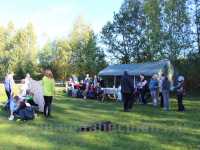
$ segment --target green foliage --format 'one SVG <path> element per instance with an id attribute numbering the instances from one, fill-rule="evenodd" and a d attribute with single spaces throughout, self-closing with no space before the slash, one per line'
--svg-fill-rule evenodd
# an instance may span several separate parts
<path id="1" fill-rule="evenodd" d="M 164 13 L 165 15 L 163 21 L 164 41 L 164 46 L 163 53 L 164 51 L 166 57 L 168 58 L 173 62 L 174 62 L 179 58 L 187 54 L 189 52 L 187 52 L 191 47 L 190 33 L 191 33 L 189 16 L 188 15 L 186 5 L 186 1 L 188 0 L 175 0 L 177 1 L 171 0 L 169 0 L 165 2 Z"/>
<path id="2" fill-rule="evenodd" d="M 176 65 L 177 69 L 178 67 L 179 74 L 181 74 L 185 76 L 186 78 L 186 86 L 185 86 L 188 92 L 195 93 L 195 92 L 200 90 L 200 77 L 199 75 L 200 71 L 200 67 L 197 66 L 200 66 L 200 55 L 195 53 L 190 53 L 188 57 L 188 59 L 181 59 L 177 60 Z M 198 95 L 200 94 L 198 93 L 197 93 Z"/>
<path id="3" fill-rule="evenodd" d="M 44 69 L 47 68 L 51 69 L 53 71 L 55 79 L 63 79 L 63 81 L 68 74 L 69 76 L 69 60 L 71 52 L 71 50 L 69 46 L 69 44 L 67 40 L 61 39 L 63 40 L 59 40 L 47 43 L 40 52 L 39 55 L 39 63 L 40 67 Z"/>
<path id="4" fill-rule="evenodd" d="M 144 53 L 146 56 L 146 60 L 150 61 L 153 60 L 157 60 L 161 58 L 162 56 L 162 47 L 163 45 L 162 40 L 161 21 L 161 11 L 160 0 L 149 0 L 144 2 L 144 10 L 146 18 L 146 26 L 144 30 L 145 30 L 145 40 Z"/>
<path id="5" fill-rule="evenodd" d="M 75 24 L 74 27 L 74 28 L 71 34 L 70 40 L 70 44 L 72 49 L 72 54 L 70 62 L 72 70 L 73 73 L 77 75 L 82 76 L 88 73 L 92 75 L 94 75 L 96 74 L 102 69 L 106 66 L 106 64 L 103 51 L 101 51 L 96 42 L 97 40 L 95 35 L 91 28 L 86 24 L 84 22 L 80 17 Z"/>
<path id="6" fill-rule="evenodd" d="M 87 73 L 94 75 L 96 74 L 102 69 L 106 66 L 105 57 L 104 53 L 100 49 L 97 45 L 96 41 L 97 41 L 96 37 L 94 33 L 90 27 L 85 23 L 84 23 L 83 19 L 79 17 L 77 21 L 75 23 L 72 31 L 68 39 L 59 39 L 52 42 L 47 43 L 39 54 L 39 57 L 40 67 L 45 68 L 49 68 L 53 71 L 55 78 L 60 79 L 64 79 L 69 76 L 73 74 L 77 75 L 78 76 L 83 76 Z"/>
<path id="7" fill-rule="evenodd" d="M 23 28 L 16 30 L 12 22 L 10 22 L 6 28 L 1 27 L 0 30 L 0 58 L 1 64 L 0 69 L 1 67 L 0 75 L 3 76 L 8 72 L 12 71 L 16 73 L 15 74 L 17 78 L 22 77 L 24 77 L 27 72 L 28 74 L 28 72 L 33 75 L 37 72 L 34 71 L 37 70 L 36 61 L 37 50 L 36 47 L 36 37 L 32 24 L 29 23 L 25 28 Z"/>
<path id="8" fill-rule="evenodd" d="M 138 0 L 125 0 L 121 7 L 119 12 L 115 14 L 114 15 L 113 22 L 108 22 L 104 27 L 102 30 L 102 39 L 104 43 L 107 47 L 107 51 L 116 59 L 121 63 L 141 62 L 144 58 L 143 51 L 145 39 L 144 33 L 144 29 L 146 22 L 145 23 L 144 9 L 142 3 Z"/>
<path id="9" fill-rule="evenodd" d="M 193 49 L 193 45 L 191 45 L 191 36 L 190 20 L 187 8 L 187 0 L 169 0 L 165 1 L 155 0 L 142 1 L 138 0 L 125 0 L 120 9 L 118 13 L 115 13 L 113 17 L 113 21 L 106 24 L 102 30 L 102 39 L 104 43 L 107 47 L 107 52 L 113 55 L 115 59 L 122 63 L 141 62 L 156 60 L 167 58 L 173 62 L 174 62 L 179 58 L 187 55 L 189 50 Z"/>
<path id="10" fill-rule="evenodd" d="M 78 18 L 74 25 L 73 31 L 68 38 L 64 38 L 56 39 L 53 41 L 48 41 L 40 51 L 38 51 L 38 47 L 36 45 L 36 36 L 33 27 L 33 25 L 29 23 L 25 28 L 15 29 L 12 22 L 9 23 L 6 28 L 0 26 L 0 68 L 0 72 L 1 80 L 6 73 L 10 71 L 15 72 L 15 78 L 23 78 L 26 73 L 30 73 L 34 77 L 38 77 L 39 73 L 41 69 L 50 68 L 53 72 L 56 79 L 60 79 L 64 80 L 67 77 L 73 74 L 80 76 L 84 75 L 88 73 L 93 75 L 98 73 L 102 69 L 106 66 L 105 56 L 103 51 L 97 46 L 97 37 L 89 26 L 84 22 L 82 18 Z"/>

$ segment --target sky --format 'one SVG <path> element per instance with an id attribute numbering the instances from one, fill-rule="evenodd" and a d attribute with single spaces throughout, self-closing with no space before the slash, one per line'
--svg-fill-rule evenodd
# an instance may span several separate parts
<path id="1" fill-rule="evenodd" d="M 0 0 L 0 25 L 6 26 L 10 20 L 15 24 L 15 28 L 20 28 L 26 26 L 30 22 L 32 23 L 37 34 L 38 42 L 39 46 L 43 45 L 48 39 L 52 40 L 59 37 L 67 37 L 71 30 L 76 19 L 80 16 L 82 16 L 86 22 L 86 23 L 90 24 L 95 33 L 99 33 L 103 27 L 107 22 L 112 20 L 114 12 L 118 12 L 123 0 Z"/>

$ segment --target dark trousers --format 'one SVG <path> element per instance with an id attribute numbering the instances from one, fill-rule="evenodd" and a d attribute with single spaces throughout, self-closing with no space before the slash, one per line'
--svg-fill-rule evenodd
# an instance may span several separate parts
<path id="1" fill-rule="evenodd" d="M 10 108 L 10 104 L 11 92 L 6 90 L 5 91 L 8 99 L 6 105 L 5 106 L 5 110 L 9 110 Z"/>
<path id="2" fill-rule="evenodd" d="M 141 100 L 143 104 L 146 104 L 145 93 L 147 92 L 143 89 L 141 89 L 139 90 L 140 94 Z"/>
<path id="3" fill-rule="evenodd" d="M 160 99 L 160 106 L 162 109 L 164 105 L 163 104 L 163 96 L 162 92 L 159 93 Z"/>
<path id="4" fill-rule="evenodd" d="M 122 96 L 124 104 L 124 111 L 128 111 L 128 110 L 132 109 L 134 100 L 133 98 L 133 94 L 129 93 L 122 93 Z"/>
<path id="5" fill-rule="evenodd" d="M 44 115 L 47 117 L 51 115 L 51 106 L 53 97 L 51 96 L 44 96 L 44 103 L 45 101 L 44 108 Z"/>
<path id="6" fill-rule="evenodd" d="M 10 100 L 11 96 L 11 92 L 6 90 L 5 90 L 8 100 Z"/>
<path id="7" fill-rule="evenodd" d="M 184 111 L 185 109 L 184 105 L 183 104 L 183 94 L 177 94 L 178 106 L 178 111 Z"/>

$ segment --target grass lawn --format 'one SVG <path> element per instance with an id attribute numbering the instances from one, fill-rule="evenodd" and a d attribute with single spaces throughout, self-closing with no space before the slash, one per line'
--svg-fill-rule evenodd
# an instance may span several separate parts
<path id="1" fill-rule="evenodd" d="M 191 150 L 200 150 L 200 98 L 192 99 L 186 99 L 184 102 L 187 109 L 186 113 L 180 113 L 175 111 L 177 108 L 175 99 L 171 102 L 172 110 L 168 112 L 164 112 L 159 108 L 154 108 L 150 105 L 145 106 L 139 105 L 135 105 L 133 111 L 126 113 L 122 112 L 122 104 L 118 103 L 106 102 L 102 103 L 90 100 L 85 101 L 66 97 L 61 91 L 61 89 L 57 88 L 57 93 L 53 103 L 53 118 L 45 119 L 41 113 L 35 120 L 25 122 L 7 121 L 7 115 L 1 108 L 0 113 L 0 150 L 60 150 L 107 150 L 111 149 L 120 150 Z M 87 125 L 99 121 L 110 121 L 114 124 L 119 124 L 121 128 L 118 131 L 115 127 L 112 132 L 104 133 L 106 132 L 96 132 L 80 133 L 75 130 L 82 125 Z M 6 99 L 4 95 L 2 95 L 2 90 L 0 90 L 0 100 Z M 130 131 L 126 128 L 131 127 Z"/>

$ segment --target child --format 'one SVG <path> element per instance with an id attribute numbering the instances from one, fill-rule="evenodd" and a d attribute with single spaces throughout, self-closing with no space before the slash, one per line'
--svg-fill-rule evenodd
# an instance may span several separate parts
<path id="1" fill-rule="evenodd" d="M 10 117 L 7 119 L 11 121 L 14 120 L 14 112 L 17 111 L 18 107 L 19 109 L 20 102 L 20 98 L 17 96 L 13 97 L 15 98 L 11 97 L 10 102 Z"/>

